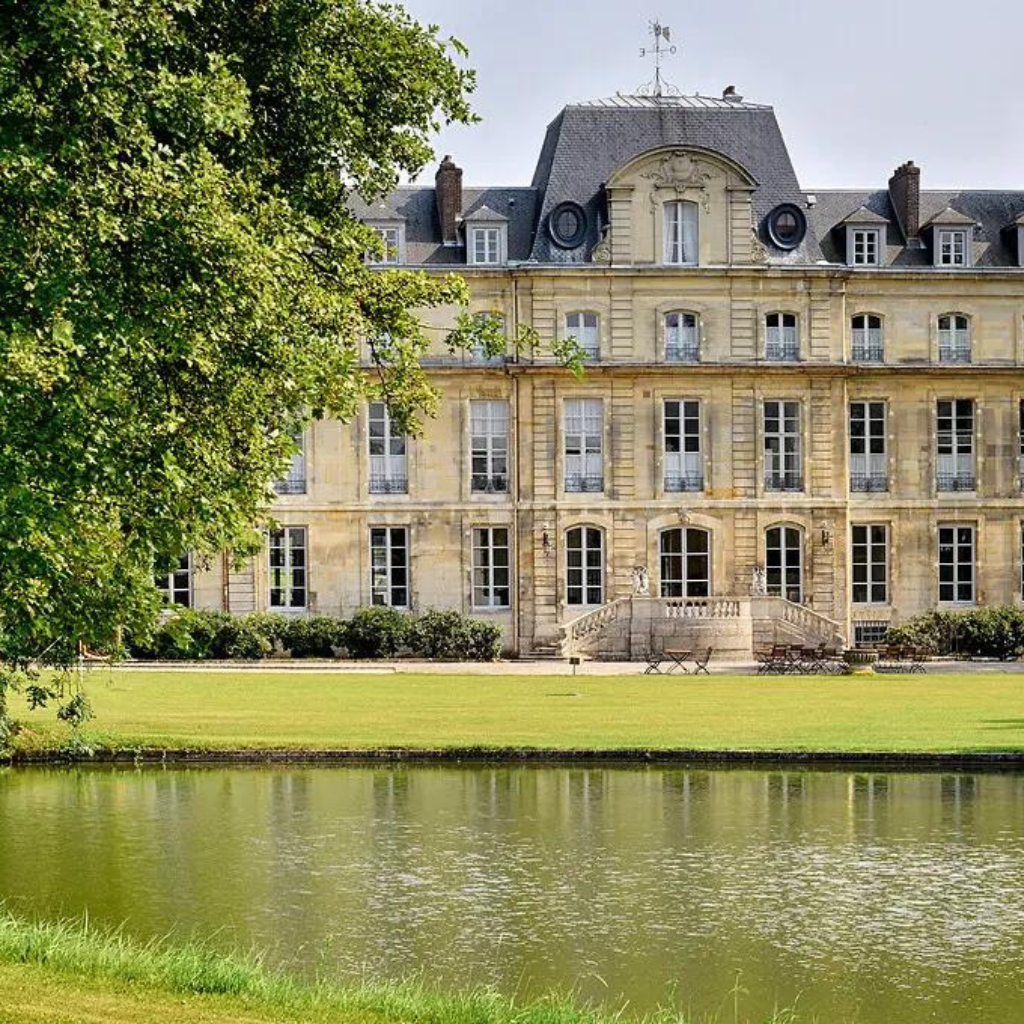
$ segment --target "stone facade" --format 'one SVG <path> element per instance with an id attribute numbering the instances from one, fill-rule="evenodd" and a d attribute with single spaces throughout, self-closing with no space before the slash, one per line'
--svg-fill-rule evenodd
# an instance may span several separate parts
<path id="1" fill-rule="evenodd" d="M 895 175 L 899 206 L 922 210 L 920 238 L 906 238 L 887 193 L 806 195 L 771 153 L 782 142 L 771 109 L 724 100 L 621 100 L 567 109 L 552 125 L 530 190 L 459 190 L 466 215 L 473 204 L 502 213 L 503 264 L 466 266 L 475 312 L 500 312 L 510 333 L 527 324 L 548 340 L 581 330 L 587 313 L 597 350 L 579 381 L 543 353 L 510 353 L 503 362 L 450 357 L 439 342 L 429 373 L 444 397 L 440 414 L 407 444 L 405 490 L 372 488 L 370 410 L 349 423 L 317 422 L 306 436 L 303 493 L 283 495 L 275 513 L 282 524 L 303 528 L 298 610 L 345 615 L 389 595 L 373 589 L 372 547 L 385 527 L 404 529 L 408 593 L 397 591 L 410 609 L 454 608 L 499 622 L 508 648 L 522 652 L 560 640 L 563 624 L 601 605 L 632 596 L 636 566 L 647 568 L 654 598 L 732 596 L 749 601 L 755 570 L 766 570 L 768 590 L 837 621 L 852 640 L 858 623 L 900 622 L 930 607 L 1020 603 L 1022 566 L 1021 419 L 1024 390 L 1024 285 L 1014 219 L 1024 211 L 1024 195 L 999 194 L 1002 207 L 990 215 L 963 202 L 965 262 L 938 266 L 939 228 L 928 228 L 929 211 L 957 204 L 957 196 L 919 193 L 916 175 Z M 404 223 L 407 261 L 449 270 L 471 241 L 443 247 L 436 207 L 413 188 L 380 206 L 355 210 L 367 222 Z M 267 557 L 231 575 L 225 563 L 194 568 L 192 587 L 196 604 L 244 610 L 270 608 L 271 563 Z M 629 154 L 596 183 L 559 178 L 559 154 L 591 121 L 603 133 L 631 131 L 630 114 L 638 117 Z M 471 403 L 490 400 L 508 410 L 506 480 L 487 490 L 478 486 Z M 586 222 L 587 240 L 574 250 L 552 248 L 548 220 L 558 198 L 575 203 Z M 696 250 L 684 261 L 668 262 L 669 203 L 694 217 Z M 846 231 L 876 223 L 877 262 L 849 264 Z M 503 531 L 485 538 L 508 549 L 509 592 L 493 570 L 502 553 L 476 551 L 487 527 Z M 858 450 L 860 412 L 872 419 L 874 458 L 865 463 Z M 796 208 L 797 245 L 775 245 L 789 221 L 770 221 L 782 209 Z M 779 421 L 785 419 L 795 440 L 789 461 L 775 461 Z M 649 117 L 658 103 L 690 116 L 654 130 Z M 676 453 L 675 421 L 691 412 L 687 458 Z M 590 462 L 578 455 L 578 410 L 587 410 Z M 377 582 L 395 567 L 377 543 Z M 864 355 L 862 315 L 881 351 Z M 771 166 L 749 166 L 740 156 L 765 150 Z M 454 323 L 452 310 L 432 312 L 438 324 Z M 678 357 L 680 337 L 696 349 Z M 772 354 L 780 339 L 794 348 Z"/>

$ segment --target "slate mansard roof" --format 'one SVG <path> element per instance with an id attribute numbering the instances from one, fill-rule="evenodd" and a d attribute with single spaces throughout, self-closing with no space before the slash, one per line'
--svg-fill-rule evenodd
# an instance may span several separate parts
<path id="1" fill-rule="evenodd" d="M 548 126 L 530 187 L 463 188 L 462 221 L 491 221 L 507 224 L 507 255 L 510 263 L 575 264 L 588 262 L 607 219 L 604 187 L 616 170 L 643 153 L 668 146 L 693 147 L 716 152 L 739 164 L 757 184 L 753 195 L 754 227 L 773 265 L 846 263 L 845 228 L 853 223 L 878 225 L 884 232 L 885 265 L 910 268 L 932 266 L 930 220 L 938 224 L 947 208 L 972 227 L 974 267 L 1020 267 L 1015 226 L 1024 212 L 1024 192 L 920 191 L 921 245 L 906 244 L 887 189 L 802 191 L 772 107 L 738 100 L 691 96 L 621 96 L 567 105 Z M 417 265 L 466 265 L 465 245 L 444 246 L 433 185 L 402 187 L 378 203 L 368 204 L 355 197 L 350 204 L 353 215 L 367 222 L 403 221 L 405 225 L 406 263 Z M 794 203 L 806 212 L 807 234 L 798 248 L 788 253 L 774 246 L 764 226 L 769 212 L 782 203 Z M 555 247 L 547 230 L 547 217 L 562 201 L 578 202 L 587 213 L 587 233 L 575 250 Z"/>

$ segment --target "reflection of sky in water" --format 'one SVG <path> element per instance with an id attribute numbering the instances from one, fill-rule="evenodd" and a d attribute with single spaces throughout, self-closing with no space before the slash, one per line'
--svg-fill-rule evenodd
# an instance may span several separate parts
<path id="1" fill-rule="evenodd" d="M 0 896 L 46 914 L 82 912 L 140 933 L 216 934 L 216 942 L 267 949 L 277 963 L 336 976 L 420 974 L 449 986 L 478 981 L 525 995 L 556 988 L 641 1011 L 671 997 L 701 1012 L 717 1008 L 739 975 L 750 1017 L 798 998 L 802 1013 L 870 1024 L 1016 1020 L 1024 974 L 1024 775 L 872 775 L 647 769 L 431 768 L 9 771 L 0 775 Z"/>

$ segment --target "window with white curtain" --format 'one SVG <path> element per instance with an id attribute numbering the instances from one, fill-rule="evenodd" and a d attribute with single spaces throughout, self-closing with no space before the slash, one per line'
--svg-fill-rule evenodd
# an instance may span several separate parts
<path id="1" fill-rule="evenodd" d="M 884 401 L 856 401 L 849 404 L 850 490 L 858 492 L 883 492 L 888 490 L 888 473 L 886 443 L 886 405 Z"/>
<path id="2" fill-rule="evenodd" d="M 471 438 L 471 490 L 475 493 L 506 493 L 508 489 L 509 461 L 509 406 L 506 400 L 472 400 L 470 404 Z"/>
<path id="3" fill-rule="evenodd" d="M 803 489 L 802 469 L 801 410 L 799 401 L 766 400 L 763 405 L 765 490 L 773 491 L 799 491 Z"/>
<path id="4" fill-rule="evenodd" d="M 669 362 L 681 362 L 694 363 L 699 361 L 699 319 L 696 314 L 684 312 L 671 312 L 665 315 L 665 359 Z"/>
<path id="5" fill-rule="evenodd" d="M 385 403 L 375 402 L 369 404 L 369 440 L 370 474 L 369 487 L 370 493 L 406 493 L 408 488 L 406 438 L 394 430 L 389 411 Z"/>
<path id="6" fill-rule="evenodd" d="M 939 337 L 939 361 L 946 363 L 971 363 L 970 323 L 966 315 L 953 313 L 940 316 L 938 321 Z"/>
<path id="7" fill-rule="evenodd" d="M 565 314 L 565 336 L 574 338 L 582 349 L 587 359 L 595 360 L 600 358 L 600 342 L 599 319 L 597 313 L 589 312 L 576 311 Z"/>
<path id="8" fill-rule="evenodd" d="M 799 359 L 799 342 L 796 315 L 791 313 L 773 312 L 766 315 L 766 347 L 765 356 L 767 360 L 778 361 L 794 361 Z"/>
<path id="9" fill-rule="evenodd" d="M 409 553 L 408 532 L 405 527 L 372 527 L 370 531 L 371 561 L 371 604 L 400 608 L 409 608 Z"/>
<path id="10" fill-rule="evenodd" d="M 957 399 L 953 400 L 939 400 L 937 404 L 937 491 L 973 491 L 976 485 L 974 443 L 974 403 L 972 399 Z"/>
<path id="11" fill-rule="evenodd" d="M 882 322 L 880 316 L 873 314 L 857 314 L 851 318 L 852 350 L 852 357 L 855 362 L 883 362 L 883 351 Z"/>
<path id="12" fill-rule="evenodd" d="M 700 402 L 696 400 L 680 400 L 672 399 L 664 401 L 663 409 L 664 437 L 664 488 L 666 492 L 700 492 L 704 486 L 700 428 Z"/>
<path id="13" fill-rule="evenodd" d="M 698 261 L 698 208 L 695 202 L 676 200 L 664 204 L 663 215 L 664 259 L 665 264 L 682 265 L 696 265 Z"/>
<path id="14" fill-rule="evenodd" d="M 291 460 L 287 474 L 273 483 L 275 492 L 280 495 L 286 495 L 305 494 L 307 488 L 305 437 L 304 433 L 297 433 L 291 436 L 297 450 L 291 455 Z"/>
<path id="15" fill-rule="evenodd" d="M 603 472 L 603 401 L 599 399 L 566 399 L 564 403 L 564 434 L 565 488 L 566 492 L 602 492 L 604 487 Z"/>
<path id="16" fill-rule="evenodd" d="M 973 525 L 948 525 L 939 527 L 938 533 L 939 547 L 939 601 L 946 602 L 968 604 L 975 601 L 975 530 Z"/>

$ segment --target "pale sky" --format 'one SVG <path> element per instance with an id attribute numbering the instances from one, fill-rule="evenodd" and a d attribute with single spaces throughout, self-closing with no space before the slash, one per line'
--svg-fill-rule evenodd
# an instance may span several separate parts
<path id="1" fill-rule="evenodd" d="M 679 52 L 665 60 L 664 75 L 684 92 L 716 96 L 730 83 L 748 100 L 773 105 L 803 188 L 884 187 L 893 168 L 911 158 L 922 168 L 922 188 L 1024 189 L 1024 0 L 844 0 L 640 0 L 402 0 L 412 15 L 465 42 L 479 80 L 473 103 L 483 123 L 446 130 L 437 141 L 438 156 L 448 152 L 464 170 L 466 185 L 529 185 L 546 126 L 566 103 L 632 92 L 653 75 L 650 63 L 639 58 L 639 47 L 649 44 L 648 23 L 656 17 L 670 28 Z"/>

